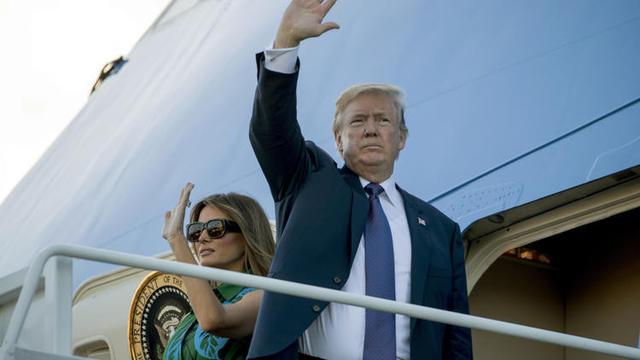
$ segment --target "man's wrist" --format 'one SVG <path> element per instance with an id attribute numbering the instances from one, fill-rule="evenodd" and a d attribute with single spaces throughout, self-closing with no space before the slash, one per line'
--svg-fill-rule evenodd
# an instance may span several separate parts
<path id="1" fill-rule="evenodd" d="M 283 27 L 282 23 L 276 34 L 275 40 L 273 44 L 275 50 L 276 49 L 289 48 L 298 47 L 300 43 L 300 40 L 295 39 L 292 35 L 291 29 L 287 30 L 287 26 Z"/>
<path id="2" fill-rule="evenodd" d="M 300 45 L 300 41 L 298 41 L 286 38 L 276 37 L 273 46 L 274 49 L 282 49 L 295 48 L 299 46 Z"/>

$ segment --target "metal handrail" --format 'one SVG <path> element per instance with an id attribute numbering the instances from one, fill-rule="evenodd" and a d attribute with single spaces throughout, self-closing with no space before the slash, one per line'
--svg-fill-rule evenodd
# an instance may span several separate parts
<path id="1" fill-rule="evenodd" d="M 640 359 L 640 349 L 602 341 L 521 325 L 427 307 L 404 303 L 330 289 L 247 274 L 152 258 L 118 252 L 75 245 L 54 245 L 41 251 L 37 256 L 29 268 L 24 285 L 13 314 L 1 350 L 5 353 L 10 352 L 14 349 L 25 320 L 29 307 L 37 289 L 37 282 L 47 260 L 55 255 L 114 264 L 218 281 L 276 292 L 294 296 L 358 306 L 381 311 L 401 314 L 421 319 L 508 335 L 569 347 L 632 359 Z"/>

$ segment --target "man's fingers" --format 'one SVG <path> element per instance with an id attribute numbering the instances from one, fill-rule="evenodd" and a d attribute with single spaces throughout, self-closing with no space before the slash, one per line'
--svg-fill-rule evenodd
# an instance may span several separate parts
<path id="1" fill-rule="evenodd" d="M 325 1 L 319 5 L 321 10 L 322 17 L 326 16 L 326 15 L 334 5 L 335 4 L 337 0 L 327 0 Z"/>
<path id="2" fill-rule="evenodd" d="M 339 29 L 339 25 L 337 23 L 331 22 L 327 22 L 319 25 L 321 26 L 319 27 L 320 31 L 319 35 L 320 35 L 330 30 L 337 29 Z"/>

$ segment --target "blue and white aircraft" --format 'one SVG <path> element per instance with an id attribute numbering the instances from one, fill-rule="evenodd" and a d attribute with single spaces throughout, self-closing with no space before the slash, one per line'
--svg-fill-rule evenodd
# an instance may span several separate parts
<path id="1" fill-rule="evenodd" d="M 351 0 L 338 2 L 328 17 L 342 28 L 302 45 L 298 106 L 302 134 L 338 158 L 330 128 L 336 95 L 351 84 L 367 82 L 393 83 L 406 90 L 408 142 L 397 163 L 394 176 L 402 187 L 431 203 L 459 223 L 464 232 L 472 313 L 636 346 L 640 327 L 640 267 L 635 259 L 640 253 L 639 215 L 640 199 L 640 2 L 633 0 L 519 1 Z M 274 210 L 270 193 L 247 139 L 256 79 L 255 54 L 271 43 L 287 0 L 174 0 L 89 98 L 87 104 L 0 206 L 0 291 L 0 313 L 7 318 L 14 300 L 9 284 L 42 248 L 55 244 L 76 244 L 149 256 L 165 253 L 170 249 L 160 235 L 164 212 L 172 207 L 184 183 L 195 182 L 193 200 L 215 192 L 237 191 L 257 198 L 273 220 Z M 122 271 L 105 264 L 74 261 L 75 308 L 87 317 L 111 303 L 130 303 L 134 286 L 87 290 L 87 283 L 103 284 Z M 519 359 L 601 359 L 585 352 L 474 331 L 475 358 L 508 358 L 517 353 Z M 117 331 L 124 332 L 127 310 L 108 309 L 115 316 L 110 329 L 74 333 L 74 353 L 108 359 L 128 358 L 129 350 Z M 103 305 L 82 303 L 80 292 Z M 23 331 L 38 331 L 34 324 Z"/>

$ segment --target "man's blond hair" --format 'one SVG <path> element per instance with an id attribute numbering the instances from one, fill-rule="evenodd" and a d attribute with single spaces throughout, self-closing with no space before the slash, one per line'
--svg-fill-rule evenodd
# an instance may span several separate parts
<path id="1" fill-rule="evenodd" d="M 356 84 L 343 91 L 336 101 L 336 109 L 333 122 L 332 130 L 334 134 L 341 130 L 343 124 L 342 119 L 342 114 L 347 106 L 356 98 L 361 95 L 368 94 L 375 94 L 384 96 L 391 100 L 392 103 L 396 110 L 396 115 L 399 122 L 399 126 L 401 131 L 405 137 L 408 136 L 408 129 L 405 122 L 404 115 L 405 104 L 403 91 L 398 86 L 383 84 Z"/>

